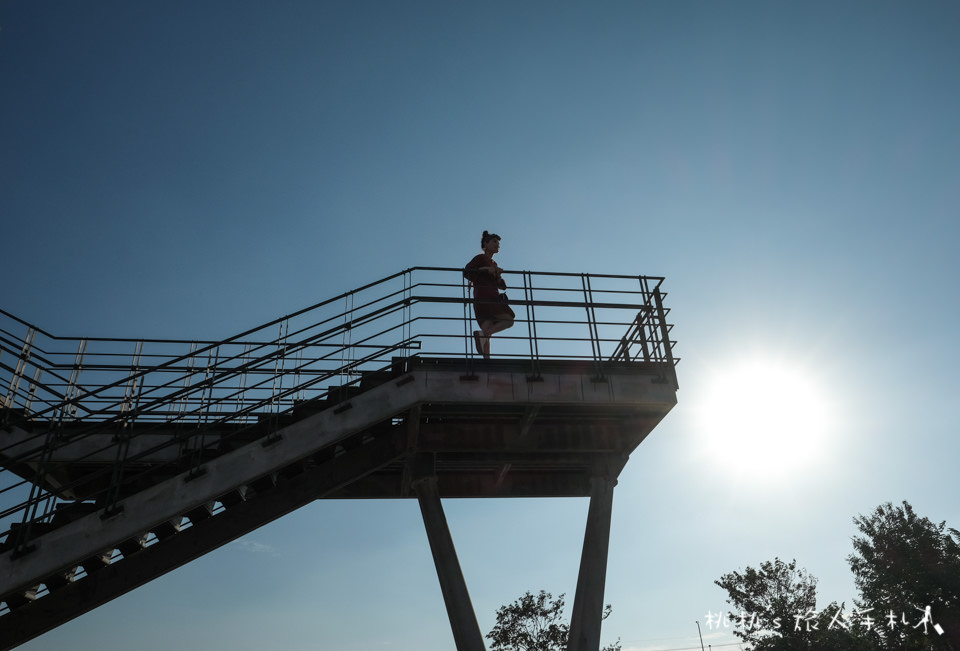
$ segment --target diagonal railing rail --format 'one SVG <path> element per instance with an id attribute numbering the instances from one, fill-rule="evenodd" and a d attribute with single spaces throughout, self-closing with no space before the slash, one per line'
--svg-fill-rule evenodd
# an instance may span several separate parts
<path id="1" fill-rule="evenodd" d="M 142 478 L 142 460 L 172 448 L 170 465 L 199 467 L 208 449 L 230 437 L 248 437 L 251 430 L 263 432 L 298 405 L 320 400 L 335 401 L 369 374 L 387 370 L 397 359 L 416 355 L 467 359 L 469 364 L 482 364 L 473 351 L 471 292 L 459 269 L 416 266 L 223 340 L 135 339 L 55 336 L 0 309 L 0 523 L 5 549 L 16 548 L 29 538 L 31 529 L 51 520 L 58 504 L 81 495 L 107 509 L 118 499 L 120 487 Z M 674 346 L 660 277 L 522 271 L 505 273 L 517 319 L 515 326 L 495 337 L 494 356 L 528 362 L 530 375 L 537 377 L 541 360 L 583 360 L 600 380 L 608 363 L 641 363 L 657 368 L 662 381 L 676 385 Z M 55 486 L 40 481 L 57 451 L 87 439 L 102 441 L 104 431 L 114 432 L 100 447 L 86 451 L 88 458 L 110 455 L 114 462 L 107 468 L 95 464 L 69 481 Z M 145 445 L 136 439 L 157 432 L 177 432 Z M 17 431 L 15 444 L 3 434 Z"/>

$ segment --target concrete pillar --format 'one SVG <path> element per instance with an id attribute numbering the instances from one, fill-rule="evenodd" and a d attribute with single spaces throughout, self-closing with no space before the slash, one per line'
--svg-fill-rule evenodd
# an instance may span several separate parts
<path id="1" fill-rule="evenodd" d="M 572 651 L 598 651 L 599 647 L 604 605 L 604 593 L 612 508 L 613 489 L 617 481 L 604 477 L 593 477 L 591 481 L 591 494 L 577 586 L 573 607 L 567 650 Z"/>
<path id="2" fill-rule="evenodd" d="M 484 643 L 459 563 L 443 510 L 437 487 L 437 477 L 427 477 L 414 481 L 413 487 L 417 495 L 449 618 L 457 650 L 462 651 L 485 651 Z"/>

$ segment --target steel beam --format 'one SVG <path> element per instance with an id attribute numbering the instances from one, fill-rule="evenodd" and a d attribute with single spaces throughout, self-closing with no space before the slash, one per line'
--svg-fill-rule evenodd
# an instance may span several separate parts
<path id="1" fill-rule="evenodd" d="M 598 651 L 604 606 L 603 602 L 612 510 L 613 489 L 617 480 L 605 477 L 592 477 L 591 482 L 591 495 L 572 616 L 567 651 Z"/>
<path id="2" fill-rule="evenodd" d="M 455 642 L 458 651 L 484 651 L 485 647 L 445 517 L 438 491 L 436 477 L 426 477 L 414 481 L 413 486 L 418 498 Z"/>

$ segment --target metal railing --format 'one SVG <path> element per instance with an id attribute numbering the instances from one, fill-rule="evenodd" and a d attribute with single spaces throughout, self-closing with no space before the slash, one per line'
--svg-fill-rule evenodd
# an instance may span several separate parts
<path id="1" fill-rule="evenodd" d="M 390 368 L 397 358 L 421 357 L 461 359 L 478 364 L 471 333 L 475 328 L 471 290 L 460 269 L 416 266 L 221 341 L 57 337 L 0 310 L 0 513 L 0 531 L 18 524 L 21 538 L 32 525 L 50 520 L 57 504 L 82 484 L 110 485 L 95 498 L 108 509 L 121 482 L 131 480 L 133 463 L 166 447 L 175 447 L 180 466 L 187 454 L 202 462 L 205 431 L 228 428 L 234 434 L 290 412 L 301 402 L 332 397 L 335 390 L 358 384 L 365 374 Z M 656 370 L 662 380 L 676 385 L 674 346 L 660 277 L 505 271 L 510 302 L 518 316 L 514 327 L 494 336 L 494 359 L 525 360 L 534 376 L 546 360 L 584 360 L 600 379 L 611 364 L 642 363 Z M 60 448 L 107 431 L 115 433 L 107 443 L 87 455 L 110 453 L 114 461 L 109 469 L 100 467 L 55 488 L 37 481 Z M 154 432 L 174 430 L 178 433 L 152 446 L 131 446 L 131 439 Z M 10 444 L 12 431 L 21 434 Z"/>

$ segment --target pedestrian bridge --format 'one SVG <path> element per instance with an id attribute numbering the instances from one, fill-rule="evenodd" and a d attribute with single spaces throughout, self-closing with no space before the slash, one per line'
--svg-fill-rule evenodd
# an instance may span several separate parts
<path id="1" fill-rule="evenodd" d="M 441 498 L 584 496 L 591 499 L 571 629 L 570 649 L 598 649 L 613 485 L 630 454 L 676 404 L 677 379 L 662 277 L 505 271 L 517 324 L 494 338 L 492 359 L 484 360 L 473 350 L 471 294 L 458 269 L 414 267 L 227 339 L 187 341 L 55 336 L 0 310 L 0 630 L 0 648 L 13 648 L 316 499 L 419 499 L 458 650 L 484 648 L 442 510 Z"/>

